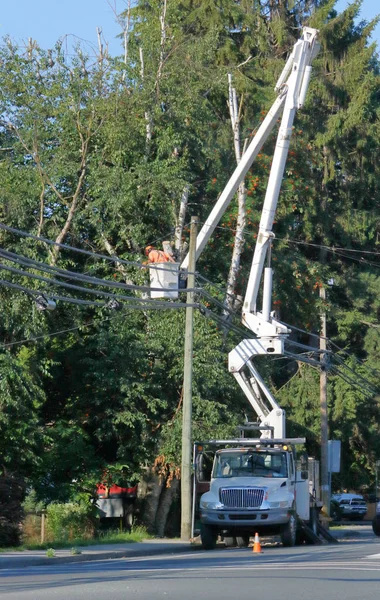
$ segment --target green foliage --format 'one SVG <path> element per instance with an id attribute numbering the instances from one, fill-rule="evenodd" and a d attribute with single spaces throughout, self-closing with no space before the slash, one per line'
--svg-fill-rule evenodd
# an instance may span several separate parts
<path id="1" fill-rule="evenodd" d="M 101 57 L 93 63 L 82 47 L 69 59 L 60 44 L 47 53 L 36 45 L 26 53 L 9 41 L 0 48 L 0 144 L 0 219 L 8 225 L 94 251 L 140 262 L 145 244 L 170 238 L 176 226 L 183 191 L 189 190 L 188 216 L 198 214 L 203 222 L 229 178 L 235 164 L 228 107 L 227 73 L 231 73 L 239 99 L 241 135 L 249 141 L 274 98 L 273 87 L 303 23 L 319 28 L 322 48 L 315 65 L 305 109 L 297 115 L 277 213 L 272 257 L 275 273 L 274 307 L 285 321 L 318 334 L 320 311 L 327 312 L 329 337 L 360 360 L 360 374 L 376 387 L 379 367 L 379 283 L 377 254 L 379 239 L 379 63 L 369 37 L 375 24 L 357 23 L 360 1 L 337 15 L 334 1 L 217 2 L 196 0 L 174 0 L 166 4 L 157 0 L 133 3 L 126 59 Z M 57 311 L 39 313 L 30 296 L 2 286 L 0 332 L 5 347 L 0 350 L 0 449 L 3 470 L 26 474 L 39 500 L 64 502 L 91 497 L 102 479 L 122 485 L 138 482 L 143 467 L 162 454 L 173 469 L 178 468 L 181 430 L 184 313 L 180 311 L 131 311 L 111 315 L 109 310 L 58 302 Z M 199 312 L 195 317 L 193 390 L 195 438 L 231 435 L 250 409 L 227 369 L 227 352 L 241 340 L 217 327 Z M 378 445 L 378 397 L 371 400 L 333 373 L 329 378 L 330 432 L 344 441 L 345 461 L 342 483 L 370 481 Z M 290 415 L 289 434 L 308 435 L 310 451 L 319 451 L 318 374 L 309 368 L 272 361 L 261 369 Z M 0 231 L 0 243 L 5 249 L 48 263 L 119 282 L 147 283 L 143 271 L 59 250 Z M 263 147 L 247 177 L 246 240 L 236 292 L 244 295 L 275 143 L 274 133 Z M 196 267 L 220 287 L 209 289 L 222 303 L 236 227 L 237 209 L 233 202 Z M 2 278 L 41 292 L 46 283 L 6 270 L 16 265 L 3 258 Z M 332 276 L 336 282 L 324 302 L 319 291 Z M 91 294 L 66 289 L 63 293 L 94 301 Z M 64 295 L 58 284 L 45 285 L 57 295 Z M 344 355 L 342 359 L 354 371 L 359 367 Z M 298 334 L 298 341 L 310 343 L 307 334 Z"/>
<path id="2" fill-rule="evenodd" d="M 28 491 L 28 492 L 23 502 L 22 506 L 25 513 L 40 513 L 45 507 L 44 503 L 38 499 L 36 491 L 32 489 Z"/>
<path id="3" fill-rule="evenodd" d="M 44 393 L 41 389 L 38 376 L 33 371 L 32 365 L 21 355 L 17 357 L 6 351 L 0 354 L 0 453 L 2 457 L 1 472 L 5 472 L 9 468 L 19 473 L 27 473 L 40 462 L 40 451 L 42 447 L 44 437 L 40 419 L 40 411 L 44 401 Z"/>
<path id="4" fill-rule="evenodd" d="M 95 512 L 94 506 L 87 502 L 73 503 L 62 504 L 56 503 L 49 504 L 47 508 L 47 527 L 48 533 L 54 541 L 60 542 L 67 541 L 84 537 L 92 537 L 94 532 Z"/>

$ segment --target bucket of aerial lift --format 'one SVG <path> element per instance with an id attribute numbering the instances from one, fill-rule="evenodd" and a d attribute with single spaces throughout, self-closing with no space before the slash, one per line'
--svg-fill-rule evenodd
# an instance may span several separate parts
<path id="1" fill-rule="evenodd" d="M 167 262 L 161 263 L 153 263 L 149 265 L 150 283 L 150 298 L 163 298 L 178 299 L 179 280 L 179 263 Z"/>

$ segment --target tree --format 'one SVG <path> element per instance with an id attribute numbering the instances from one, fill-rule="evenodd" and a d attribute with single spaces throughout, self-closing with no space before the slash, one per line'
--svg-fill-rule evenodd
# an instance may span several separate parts
<path id="1" fill-rule="evenodd" d="M 231 72 L 239 103 L 240 148 L 251 137 L 274 98 L 273 88 L 302 22 L 319 28 L 322 43 L 305 109 L 297 117 L 277 214 L 273 259 L 276 271 L 273 306 L 284 320 L 308 332 L 293 334 L 299 342 L 315 343 L 320 311 L 326 309 L 333 341 L 361 361 L 360 374 L 375 387 L 377 379 L 378 278 L 376 257 L 379 195 L 376 150 L 378 137 L 378 62 L 368 38 L 374 24 L 356 24 L 358 1 L 338 16 L 332 2 L 202 2 L 195 0 L 128 3 L 122 30 L 124 49 L 123 57 L 108 58 L 100 47 L 96 62 L 78 47 L 73 58 L 66 57 L 60 45 L 45 53 L 33 42 L 25 52 L 9 43 L 1 48 L 0 113 L 2 220 L 5 224 L 94 252 L 140 263 L 145 245 L 172 237 L 179 255 L 183 254 L 189 215 L 197 213 L 203 221 L 232 173 L 236 161 L 228 102 L 227 74 Z M 59 301 L 55 313 L 37 311 L 34 300 L 37 290 L 88 302 L 99 300 L 87 291 L 60 287 L 46 269 L 47 281 L 30 277 L 43 274 L 37 265 L 22 266 L 2 253 L 2 349 L 4 428 L 17 416 L 16 438 L 9 443 L 7 465 L 22 473 L 28 464 L 41 497 L 67 499 L 81 489 L 91 491 L 106 471 L 120 482 L 136 481 L 146 469 L 161 472 L 150 520 L 161 532 L 171 495 L 165 483 L 176 480 L 181 409 L 183 314 L 173 310 L 112 313 L 110 308 Z M 220 330 L 207 319 L 210 314 L 220 323 L 219 307 L 223 305 L 239 210 L 233 202 L 197 266 L 213 283 L 203 287 L 217 299 L 199 297 L 206 310 L 196 318 L 194 354 L 194 429 L 201 437 L 229 431 L 248 409 L 226 368 L 226 352 L 241 340 L 237 331 Z M 377 434 L 377 399 L 371 402 L 335 374 L 330 374 L 331 432 L 342 436 L 348 459 L 343 481 L 359 481 L 359 454 L 365 452 L 365 480 L 370 482 L 373 441 Z M 295 432 L 307 431 L 312 449 L 317 449 L 319 432 L 317 373 L 290 360 L 266 363 L 262 371 L 287 408 Z M 52 266 L 69 268 L 80 276 L 91 274 L 112 282 L 148 283 L 141 268 L 77 253 L 1 230 L 1 247 Z M 246 197 L 241 196 L 240 217 L 246 212 L 245 247 L 228 297 L 244 293 L 273 150 L 274 134 L 263 148 L 245 181 Z M 318 289 L 332 276 L 336 281 L 324 306 Z M 333 367 L 357 370 L 357 362 L 343 354 Z"/>

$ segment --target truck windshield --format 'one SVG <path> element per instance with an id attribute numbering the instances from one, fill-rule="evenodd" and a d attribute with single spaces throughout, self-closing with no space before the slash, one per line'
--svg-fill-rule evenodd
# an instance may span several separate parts
<path id="1" fill-rule="evenodd" d="M 254 451 L 231 452 L 225 451 L 216 453 L 213 471 L 213 478 L 243 477 L 287 477 L 287 461 L 286 452 Z"/>

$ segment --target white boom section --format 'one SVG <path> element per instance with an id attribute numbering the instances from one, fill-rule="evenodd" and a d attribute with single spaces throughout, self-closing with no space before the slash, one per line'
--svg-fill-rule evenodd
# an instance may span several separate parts
<path id="1" fill-rule="evenodd" d="M 289 95 L 289 84 L 294 81 L 293 73 L 295 62 L 295 56 L 304 51 L 306 46 L 310 51 L 310 55 L 301 67 L 301 71 L 305 76 L 298 91 L 297 97 L 298 105 L 303 102 L 306 95 L 307 86 L 311 75 L 311 68 L 309 64 L 318 49 L 314 53 L 309 49 L 318 47 L 315 41 L 317 30 L 305 27 L 303 30 L 302 39 L 296 43 L 280 76 L 275 89 L 278 93 L 278 96 L 242 157 L 240 161 L 218 200 L 203 226 L 197 237 L 196 254 L 197 259 L 207 243 L 241 183 L 245 177 L 257 155 L 273 129 Z M 181 269 L 187 269 L 189 260 L 188 253 L 181 265 Z M 303 50 L 298 51 L 300 44 Z M 280 177 L 281 182 L 283 170 Z"/>
<path id="2" fill-rule="evenodd" d="M 196 260 L 198 258 L 214 231 L 216 227 L 236 192 L 240 184 L 244 179 L 257 155 L 273 129 L 280 114 L 285 101 L 285 95 L 282 91 L 274 103 L 242 157 L 239 163 L 203 226 L 197 237 L 196 252 Z M 187 269 L 189 260 L 188 253 L 181 264 L 181 269 Z"/>
<path id="3" fill-rule="evenodd" d="M 259 232 L 255 249 L 243 307 L 243 321 L 247 327 L 259 335 L 271 335 L 288 334 L 288 330 L 269 316 L 268 320 L 268 306 L 263 306 L 263 314 L 257 313 L 256 308 L 257 299 L 266 253 L 273 237 L 272 228 L 291 138 L 293 122 L 297 108 L 301 107 L 305 99 L 311 73 L 310 63 L 319 50 L 319 45 L 316 41 L 317 30 L 304 28 L 303 38 L 296 43 L 282 75 L 277 85 L 277 89 L 282 89 L 283 79 L 289 71 L 289 76 L 286 82 L 287 92 L 282 119 L 278 135 L 269 178 L 259 228 Z"/>
<path id="4" fill-rule="evenodd" d="M 282 344 L 280 340 L 274 339 L 269 340 L 257 339 L 251 339 L 243 341 L 229 353 L 229 371 L 233 374 L 254 410 L 261 425 L 269 427 L 261 433 L 261 438 L 268 438 L 272 437 L 281 438 L 285 437 L 285 411 L 279 407 L 275 399 L 252 362 L 251 358 L 256 355 L 263 354 L 282 354 Z"/>
<path id="5" fill-rule="evenodd" d="M 264 267 L 265 258 L 274 236 L 272 228 L 290 143 L 294 118 L 297 109 L 303 105 L 311 75 L 311 62 L 318 52 L 317 30 L 305 27 L 301 38 L 294 46 L 275 88 L 278 93 L 277 98 L 245 153 L 204 225 L 197 238 L 196 254 L 198 258 L 251 165 L 273 128 L 282 109 L 283 113 L 278 135 L 260 222 L 258 235 L 243 307 L 242 321 L 258 338 L 245 340 L 229 353 L 229 369 L 234 375 L 255 412 L 260 423 L 267 427 L 261 434 L 261 438 L 285 438 L 285 411 L 281 409 L 252 362 L 253 357 L 260 355 L 280 355 L 284 353 L 284 341 L 291 331 L 275 319 L 271 311 L 272 285 L 273 272 L 269 264 L 265 269 L 264 277 L 262 313 L 257 312 L 256 304 Z M 181 265 L 182 270 L 188 268 L 188 255 Z"/>
<path id="6" fill-rule="evenodd" d="M 311 73 L 310 63 L 320 49 L 316 39 L 317 31 L 305 27 L 302 39 L 296 44 L 277 85 L 281 90 L 286 78 L 287 94 L 281 123 L 278 135 L 261 218 L 259 228 L 259 233 L 256 245 L 244 302 L 242 319 L 243 323 L 257 335 L 258 339 L 245 340 L 229 353 L 229 369 L 234 375 L 258 417 L 259 423 L 270 428 L 262 432 L 261 437 L 285 438 L 286 431 L 285 411 L 281 409 L 251 361 L 256 355 L 273 354 L 284 354 L 284 341 L 290 332 L 284 325 L 274 319 L 271 312 L 272 284 L 273 272 L 270 265 L 264 269 L 264 262 L 273 237 L 272 227 L 289 147 L 295 113 L 297 108 L 301 107 L 305 99 Z M 257 297 L 263 271 L 264 270 L 263 293 L 263 307 L 261 313 L 256 310 Z"/>

